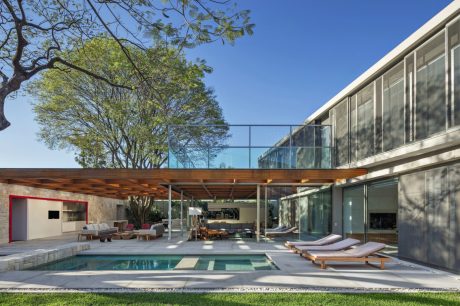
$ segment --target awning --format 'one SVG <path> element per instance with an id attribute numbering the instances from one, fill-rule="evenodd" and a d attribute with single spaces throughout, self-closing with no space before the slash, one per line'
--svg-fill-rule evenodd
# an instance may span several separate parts
<path id="1" fill-rule="evenodd" d="M 367 170 L 362 168 L 348 169 L 213 169 L 147 169 L 143 170 L 131 169 L 79 169 L 35 168 L 31 169 L 19 168 L 5 168 L 0 170 L 0 183 L 20 185 L 41 188 L 113 198 L 125 199 L 130 196 L 152 196 L 159 199 L 168 199 L 168 184 L 173 186 L 173 198 L 179 198 L 181 190 L 186 197 L 193 197 L 197 199 L 225 199 L 232 198 L 239 199 L 256 198 L 255 186 L 259 185 L 276 186 L 320 186 L 367 174 Z"/>

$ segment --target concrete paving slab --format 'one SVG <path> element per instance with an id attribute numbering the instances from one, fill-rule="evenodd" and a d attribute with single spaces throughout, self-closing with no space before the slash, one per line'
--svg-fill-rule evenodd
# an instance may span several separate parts
<path id="1" fill-rule="evenodd" d="M 80 289 L 121 290 L 152 289 L 217 290 L 221 289 L 256 290 L 306 290 L 310 289 L 329 290 L 362 288 L 369 290 L 441 289 L 460 290 L 460 276 L 450 273 L 410 263 L 396 259 L 386 265 L 386 270 L 380 270 L 361 263 L 331 264 L 325 270 L 285 248 L 282 241 L 276 242 L 271 241 L 258 243 L 250 240 L 197 241 L 189 242 L 176 233 L 170 242 L 165 237 L 151 241 L 125 240 L 117 240 L 110 243 L 101 243 L 97 241 L 89 241 L 91 249 L 80 253 L 89 255 L 114 254 L 156 254 L 160 255 L 173 254 L 189 255 L 206 254 L 265 254 L 274 261 L 279 270 L 263 271 L 197 271 L 193 270 L 151 271 L 15 271 L 0 273 L 0 290 L 57 289 Z M 12 246 L 0 246 L 0 252 L 13 253 L 64 244 L 76 240 L 76 236 L 68 235 L 64 237 L 47 240 L 16 244 Z"/>

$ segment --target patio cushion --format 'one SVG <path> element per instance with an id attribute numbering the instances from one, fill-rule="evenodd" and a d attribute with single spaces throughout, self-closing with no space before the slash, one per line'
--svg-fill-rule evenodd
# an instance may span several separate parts
<path id="1" fill-rule="evenodd" d="M 349 250 L 343 251 L 312 251 L 307 253 L 313 256 L 323 258 L 339 257 L 354 258 L 358 258 L 368 256 L 379 251 L 383 249 L 386 245 L 382 243 L 373 242 L 369 242 Z"/>
<path id="2" fill-rule="evenodd" d="M 320 239 L 312 241 L 300 241 L 294 242 L 288 241 L 286 242 L 286 246 L 292 247 L 307 246 L 317 246 L 330 244 L 335 242 L 341 239 L 343 237 L 340 235 L 335 234 L 331 234 L 329 235 L 324 237 Z"/>
<path id="3" fill-rule="evenodd" d="M 106 230 L 110 229 L 109 225 L 105 223 L 101 223 L 103 224 L 100 224 L 99 228 L 102 230 Z"/>
<path id="4" fill-rule="evenodd" d="M 348 238 L 341 241 L 339 241 L 335 243 L 324 245 L 318 245 L 312 246 L 314 245 L 306 246 L 298 246 L 296 247 L 298 250 L 303 252 L 308 251 L 337 251 L 346 249 L 351 247 L 360 243 L 360 241 L 356 239 Z"/>
<path id="5" fill-rule="evenodd" d="M 86 227 L 87 230 L 95 230 L 94 226 L 92 225 L 94 224 L 87 224 Z"/>

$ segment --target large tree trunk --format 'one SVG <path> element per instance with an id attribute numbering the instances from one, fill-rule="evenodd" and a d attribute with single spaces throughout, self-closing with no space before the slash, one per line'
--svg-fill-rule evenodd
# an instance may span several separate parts
<path id="1" fill-rule="evenodd" d="M 133 196 L 129 198 L 129 206 L 135 225 L 139 227 L 146 223 L 148 216 L 154 204 L 154 200 L 152 197 L 140 196 Z"/>
<path id="2" fill-rule="evenodd" d="M 10 122 L 6 119 L 4 112 L 4 107 L 7 95 L 8 94 L 4 93 L 0 90 L 0 131 L 4 130 L 5 129 L 10 126 Z"/>

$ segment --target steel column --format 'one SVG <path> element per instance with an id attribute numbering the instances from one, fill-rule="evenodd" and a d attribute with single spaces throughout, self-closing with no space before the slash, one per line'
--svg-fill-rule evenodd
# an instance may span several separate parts
<path id="1" fill-rule="evenodd" d="M 171 240 L 172 224 L 172 186 L 170 185 L 168 185 L 168 240 Z"/>
<path id="2" fill-rule="evenodd" d="M 180 224 L 181 232 L 181 236 L 183 236 L 183 192 L 181 189 L 180 209 L 180 218 L 181 226 Z"/>
<path id="3" fill-rule="evenodd" d="M 260 186 L 258 183 L 257 188 L 257 221 L 256 230 L 257 242 L 261 241 L 260 240 Z"/>

